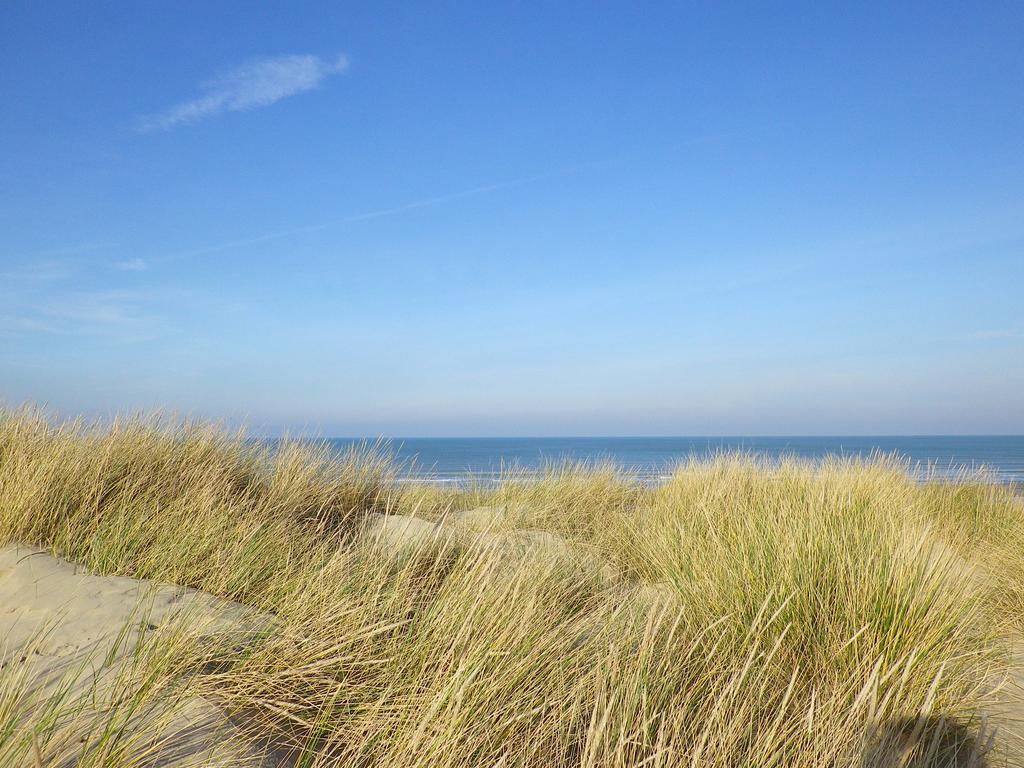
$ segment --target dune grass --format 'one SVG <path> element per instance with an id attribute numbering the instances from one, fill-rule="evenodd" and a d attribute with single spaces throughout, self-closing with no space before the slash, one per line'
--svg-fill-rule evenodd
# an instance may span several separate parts
<path id="1" fill-rule="evenodd" d="M 1000 688 L 1016 667 L 1012 651 L 1024 607 L 1024 510 L 1009 491 L 966 476 L 958 482 L 919 482 L 894 458 L 769 464 L 741 455 L 684 464 L 660 487 L 640 486 L 609 466 L 559 466 L 537 475 L 512 473 L 496 486 L 450 489 L 399 484 L 393 462 L 373 446 L 338 457 L 323 446 L 291 442 L 274 449 L 207 425 L 139 418 L 111 425 L 51 424 L 36 410 L 0 414 L 0 543 L 34 544 L 102 573 L 128 575 L 194 587 L 271 612 L 279 629 L 249 647 L 222 649 L 216 671 L 196 677 L 162 660 L 160 684 L 215 701 L 308 766 L 853 766 L 995 764 L 1014 759 L 1010 728 L 1002 727 L 986 756 L 991 723 L 1010 695 Z M 459 534 L 398 548 L 359 533 L 371 513 L 413 515 L 452 526 Z M 2 724 L 30 716 L 13 672 L 0 672 L 0 756 L 31 747 Z M 560 547 L 525 548 L 512 558 L 493 543 L 513 530 L 547 531 Z M 459 529 L 454 514 L 481 505 L 503 511 L 482 537 Z M 36 700 L 34 728 L 42 742 L 77 722 L 73 714 L 43 716 Z M 185 645 L 176 654 L 211 653 Z"/>

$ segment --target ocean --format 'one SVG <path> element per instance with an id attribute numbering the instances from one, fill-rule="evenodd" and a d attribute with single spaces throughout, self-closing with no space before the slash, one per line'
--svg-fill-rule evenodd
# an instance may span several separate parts
<path id="1" fill-rule="evenodd" d="M 967 436 L 877 437 L 833 437 L 574 437 L 542 438 L 393 438 L 380 441 L 403 465 L 403 478 L 408 481 L 461 482 L 471 479 L 492 480 L 511 467 L 534 471 L 546 464 L 566 461 L 613 462 L 629 473 L 648 482 L 666 478 L 677 464 L 691 457 L 706 458 L 719 453 L 740 451 L 773 460 L 788 457 L 817 460 L 829 455 L 869 457 L 874 454 L 893 454 L 906 461 L 913 472 L 951 478 L 962 472 L 987 471 L 989 479 L 1003 483 L 1024 483 L 1024 436 Z M 340 449 L 365 441 L 337 437 L 328 441 Z"/>

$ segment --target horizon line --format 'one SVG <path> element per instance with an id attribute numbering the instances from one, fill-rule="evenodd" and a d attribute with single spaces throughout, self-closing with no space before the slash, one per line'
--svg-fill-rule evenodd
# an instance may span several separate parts
<path id="1" fill-rule="evenodd" d="M 894 433 L 848 434 L 828 434 L 683 434 L 661 435 L 617 435 L 613 434 L 591 435 L 390 435 L 361 436 L 339 435 L 324 436 L 302 435 L 294 436 L 330 440 L 432 440 L 455 439 L 493 440 L 596 439 L 760 439 L 845 438 L 870 439 L 875 438 L 964 438 L 981 437 L 1024 438 L 1024 433 Z M 285 437 L 289 433 L 285 431 L 279 437 Z"/>

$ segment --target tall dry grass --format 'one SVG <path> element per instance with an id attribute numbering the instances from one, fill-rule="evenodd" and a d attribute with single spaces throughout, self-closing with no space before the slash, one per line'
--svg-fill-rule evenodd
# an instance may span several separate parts
<path id="1" fill-rule="evenodd" d="M 285 442 L 278 450 L 207 423 L 172 421 L 153 417 L 114 421 L 111 425 L 87 424 L 77 420 L 52 426 L 38 409 L 0 413 L 0 540 L 34 543 L 103 573 L 121 573 L 199 588 L 227 598 L 260 602 L 283 572 L 300 571 L 318 544 L 333 543 L 354 531 L 361 517 L 371 511 L 387 512 L 394 503 L 393 465 L 374 445 L 338 457 L 325 445 Z"/>
<path id="2" fill-rule="evenodd" d="M 450 490 L 402 486 L 386 456 L 371 449 L 337 457 L 325 448 L 289 442 L 276 451 L 207 425 L 138 420 L 101 427 L 74 422 L 53 427 L 36 411 L 0 415 L 0 541 L 40 545 L 95 570 L 191 585 L 275 613 L 277 630 L 245 648 L 223 648 L 214 672 L 174 677 L 175 664 L 156 665 L 192 693 L 216 702 L 306 766 L 806 766 L 977 765 L 1013 758 L 1005 729 L 985 755 L 1002 683 L 1014 666 L 1009 640 L 1017 630 L 1024 587 L 1022 509 L 1009 492 L 965 477 L 962 482 L 916 482 L 895 459 L 769 464 L 738 456 L 685 464 L 661 487 L 637 485 L 611 467 L 563 466 L 532 476 L 513 474 L 497 486 Z M 403 546 L 359 534 L 367 514 L 398 512 L 444 521 L 455 533 Z M 495 508 L 494 522 L 482 535 L 459 527 L 453 513 L 479 505 Z M 15 742 L 3 719 L 14 686 L 0 672 L 0 756 Z M 511 549 L 498 545 L 523 529 L 548 532 L 546 546 Z M 35 719 L 44 743 L 58 720 L 66 730 L 70 718 Z M 7 722 L 23 722 L 29 709 L 10 704 Z M 184 645 L 177 655 L 212 651 Z"/>

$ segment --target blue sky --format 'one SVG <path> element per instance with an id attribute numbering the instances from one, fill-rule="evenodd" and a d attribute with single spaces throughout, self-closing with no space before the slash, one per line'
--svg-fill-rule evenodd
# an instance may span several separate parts
<path id="1" fill-rule="evenodd" d="M 333 435 L 839 434 L 1023 433 L 1024 412 L 1024 7 L 1019 3 L 606 4 L 602 3 L 76 3 L 10 2 L 0 18 L 0 401 L 44 403 L 60 413 L 99 415 L 153 407 L 247 423 L 259 432 L 304 431 Z"/>

